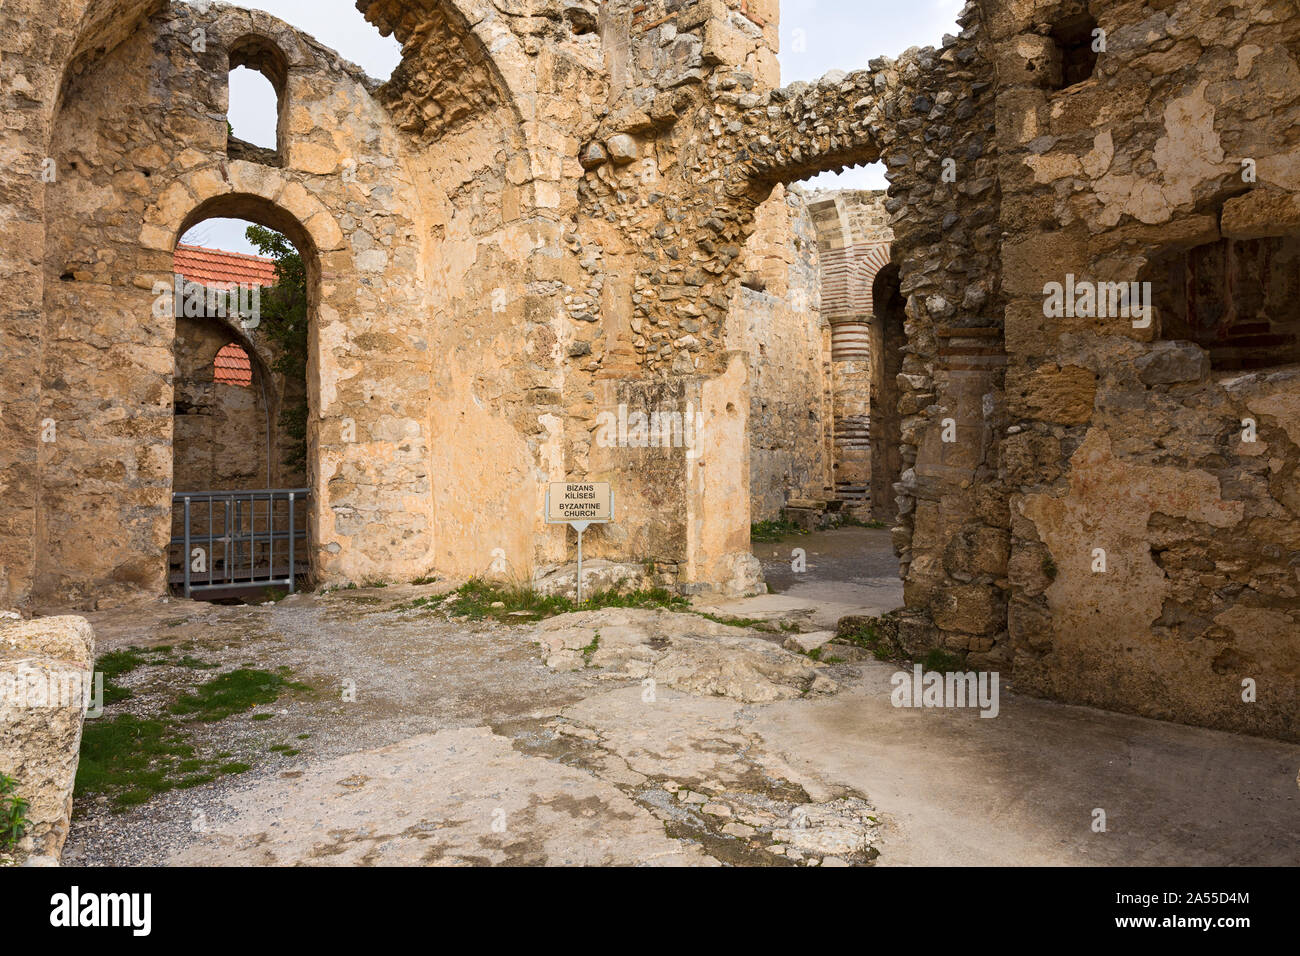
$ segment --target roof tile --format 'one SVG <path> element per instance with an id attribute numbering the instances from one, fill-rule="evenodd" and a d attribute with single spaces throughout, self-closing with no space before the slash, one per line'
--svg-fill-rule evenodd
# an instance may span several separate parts
<path id="1" fill-rule="evenodd" d="M 229 252 L 197 246 L 178 244 L 174 254 L 174 271 L 188 281 L 218 288 L 229 288 L 241 285 L 250 286 L 255 285 L 264 287 L 274 285 L 276 263 L 274 259 Z"/>

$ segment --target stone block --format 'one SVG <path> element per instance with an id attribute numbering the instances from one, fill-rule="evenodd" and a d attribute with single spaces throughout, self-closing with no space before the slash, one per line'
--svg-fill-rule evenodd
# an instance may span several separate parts
<path id="1" fill-rule="evenodd" d="M 25 815 L 31 823 L 17 846 L 17 859 L 38 862 L 57 861 L 69 831 L 73 788 L 78 762 L 85 703 L 94 657 L 94 637 L 90 624 L 81 617 L 63 616 L 0 624 L 0 772 L 16 780 L 15 796 L 25 799 L 29 805 Z"/>

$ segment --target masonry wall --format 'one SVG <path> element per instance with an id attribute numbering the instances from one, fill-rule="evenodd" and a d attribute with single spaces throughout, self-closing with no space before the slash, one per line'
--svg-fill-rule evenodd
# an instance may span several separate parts
<path id="1" fill-rule="evenodd" d="M 883 191 L 818 191 L 810 197 L 810 209 L 816 224 L 818 248 L 825 263 L 822 273 L 823 314 L 829 327 L 833 430 L 832 445 L 834 493 L 857 518 L 893 522 L 896 512 L 892 486 L 901 477 L 897 457 L 888 455 L 883 443 L 891 438 L 896 449 L 897 435 L 897 383 L 886 373 L 885 364 L 896 374 L 905 342 L 891 341 L 887 352 L 883 328 L 883 316 L 872 299 L 879 272 L 890 263 L 893 237 Z M 872 437 L 872 418 L 883 424 Z"/>
<path id="2" fill-rule="evenodd" d="M 233 339 L 215 320 L 179 318 L 176 323 L 172 484 L 177 491 L 288 487 L 275 479 L 279 476 L 278 458 L 283 458 L 283 449 L 275 448 L 275 384 L 266 382 L 264 371 L 254 362 L 251 385 L 215 381 L 214 363 L 217 353 Z"/>
<path id="3" fill-rule="evenodd" d="M 158 5 L 148 0 L 81 0 L 53 5 L 40 0 L 10 0 L 0 12 L 0 223 L 0 353 L 0 390 L 5 412 L 0 418 L 0 606 L 28 606 L 35 570 L 35 543 L 39 493 L 37 461 L 41 432 L 39 407 L 41 389 L 42 307 L 44 282 L 45 202 L 51 185 L 47 180 L 53 117 L 69 64 L 86 57 L 97 47 L 111 48 L 133 29 L 146 10 Z"/>
<path id="4" fill-rule="evenodd" d="M 250 218 L 288 234 L 308 262 L 311 298 L 309 457 L 316 573 L 326 580 L 428 564 L 432 545 L 427 458 L 429 350 L 420 319 L 421 291 L 410 216 L 416 197 L 391 157 L 401 153 L 386 113 L 372 98 L 366 77 L 273 18 L 215 6 L 207 13 L 182 4 L 159 11 L 118 47 L 85 64 L 68 82 L 51 149 L 59 164 L 59 187 L 47 193 L 44 318 L 46 387 L 41 416 L 57 422 L 57 441 L 42 445 L 36 597 L 51 603 L 106 601 L 140 590 L 162 592 L 171 514 L 175 319 L 154 294 L 154 283 L 171 286 L 171 254 L 178 235 L 207 214 Z M 253 33 L 273 41 L 287 61 L 282 168 L 227 158 L 225 117 L 230 44 Z M 195 29 L 204 30 L 203 50 L 191 44 Z M 343 176 L 346 160 L 355 162 L 355 176 Z"/>
<path id="5" fill-rule="evenodd" d="M 749 550 L 751 368 L 745 350 L 732 347 L 727 338 L 728 319 L 755 210 L 766 195 L 747 201 L 743 217 L 735 219 L 704 137 L 714 118 L 709 99 L 714 88 L 734 89 L 737 96 L 776 82 L 775 4 L 716 4 L 687 0 L 635 3 L 619 1 L 600 5 L 599 29 L 608 79 L 600 122 L 583 138 L 578 157 L 585 173 L 579 187 L 574 239 L 587 279 L 574 287 L 574 300 L 596 305 L 603 335 L 593 346 L 595 396 L 606 410 L 624 395 L 681 396 L 679 404 L 662 410 L 704 415 L 704 454 L 689 457 L 683 449 L 657 449 L 632 455 L 591 447 L 590 473 L 618 474 L 629 527 L 609 529 L 608 543 L 638 542 L 629 556 L 672 571 L 687 591 L 711 586 L 740 594 L 759 589 L 759 569 Z M 650 467 L 626 467 L 639 456 L 655 459 Z M 569 386 L 584 395 L 581 375 L 570 375 Z"/>
<path id="6" fill-rule="evenodd" d="M 4 168 L 6 404 L 0 546 L 5 600 L 98 598 L 160 589 L 170 482 L 173 320 L 152 314 L 152 281 L 169 278 L 172 245 L 197 214 L 254 214 L 300 243 L 312 275 L 312 475 L 317 574 L 328 581 L 481 570 L 498 550 L 517 579 L 568 557 L 570 540 L 539 520 L 545 482 L 573 476 L 618 482 L 620 518 L 591 537 L 592 554 L 645 566 L 682 590 L 754 591 L 760 584 L 748 543 L 752 437 L 767 434 L 751 351 L 732 342 L 734 304 L 761 294 L 746 277 L 777 187 L 853 163 L 885 162 L 900 340 L 874 348 L 900 363 L 871 388 L 898 415 L 894 537 L 906 590 L 897 636 L 910 652 L 940 646 L 1038 693 L 1220 727 L 1294 737 L 1297 711 L 1297 374 L 1286 272 L 1295 261 L 1300 27 L 1294 6 L 1277 0 L 1098 4 L 1090 11 L 1108 39 L 1091 76 L 1075 45 L 1083 3 L 985 0 L 962 11 L 959 35 L 856 72 L 776 89 L 776 2 L 689 0 L 593 3 L 367 0 L 366 15 L 404 42 L 404 63 L 383 87 L 263 14 L 173 6 L 133 32 L 145 5 L 64 3 L 65 20 L 7 5 L 47 29 L 55 50 L 42 60 L 30 29 L 6 22 Z M 251 30 L 267 30 L 286 57 L 281 166 L 229 156 L 222 121 L 230 43 Z M 1149 326 L 1044 312 L 1044 285 L 1070 275 L 1110 282 L 1152 280 L 1160 306 Z M 600 413 L 635 403 L 704 417 L 702 452 L 601 441 Z M 26 178 L 44 151 L 58 160 L 57 190 Z M 211 30 L 202 56 L 183 43 L 200 21 Z M 42 444 L 36 425 L 49 418 L 59 437 Z"/>
<path id="7" fill-rule="evenodd" d="M 1202 292 L 1219 314 L 1242 309 L 1241 322 L 1267 323 L 1287 313 L 1286 297 L 1275 292 L 1265 308 L 1247 249 L 1259 237 L 1297 237 L 1300 175 L 1293 134 L 1300 121 L 1300 19 L 1294 4 L 1253 0 L 1234 6 L 1187 0 L 1172 5 L 1109 4 L 1092 8 L 1107 43 L 1090 77 L 1061 90 L 1061 52 L 1037 25 L 1059 23 L 1079 10 L 1063 4 L 987 5 L 1000 85 L 997 100 L 1005 245 L 1008 432 L 1003 454 L 1012 523 L 1009 624 L 1017 685 L 1051 696 L 1159 717 L 1293 739 L 1300 735 L 1300 431 L 1300 371 L 1279 341 L 1271 365 L 1216 367 L 1216 335 L 1196 345 L 1170 302 L 1160 303 L 1148 328 L 1136 328 L 1129 317 L 1047 317 L 1043 287 L 1072 273 L 1080 282 L 1160 280 L 1169 260 L 1198 247 L 1235 244 L 1240 265 L 1233 280 Z M 1244 441 L 1246 419 L 1256 424 L 1256 441 Z M 1245 681 L 1254 681 L 1257 698 L 1243 701 Z"/>
<path id="8" fill-rule="evenodd" d="M 829 389 L 824 341 L 825 328 L 820 313 L 820 275 L 815 232 L 800 191 L 779 189 L 758 209 L 755 231 L 747 243 L 741 281 L 733 299 L 728 322 L 727 346 L 747 352 L 750 369 L 749 449 L 751 522 L 776 519 L 790 499 L 824 500 L 831 496 L 831 462 L 826 435 L 833 427 L 827 398 Z"/>

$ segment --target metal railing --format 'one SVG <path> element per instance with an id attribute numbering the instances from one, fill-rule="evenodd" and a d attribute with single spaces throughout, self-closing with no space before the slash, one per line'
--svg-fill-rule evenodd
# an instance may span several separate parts
<path id="1" fill-rule="evenodd" d="M 308 571 L 308 526 L 306 510 L 300 507 L 310 499 L 309 488 L 275 490 L 178 492 L 173 494 L 173 528 L 169 573 L 171 583 L 183 586 L 186 598 L 198 592 L 284 585 L 293 593 L 297 574 Z"/>

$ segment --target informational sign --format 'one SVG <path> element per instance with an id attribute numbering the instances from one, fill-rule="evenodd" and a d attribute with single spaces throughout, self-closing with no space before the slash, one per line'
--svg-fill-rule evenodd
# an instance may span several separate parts
<path id="1" fill-rule="evenodd" d="M 552 482 L 549 486 L 547 497 L 547 522 L 552 523 L 607 523 L 613 520 L 613 494 L 610 482 Z"/>
<path id="2" fill-rule="evenodd" d="M 582 552 L 583 533 L 592 523 L 610 523 L 613 519 L 613 492 L 610 482 L 550 482 L 546 497 L 546 522 L 554 524 L 568 524 L 577 531 L 577 561 L 576 592 L 578 603 L 583 601 L 582 572 L 583 557 Z"/>

